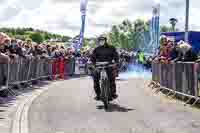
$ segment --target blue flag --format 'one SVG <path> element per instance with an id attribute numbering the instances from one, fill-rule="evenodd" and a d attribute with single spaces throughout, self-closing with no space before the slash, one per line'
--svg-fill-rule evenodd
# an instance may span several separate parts
<path id="1" fill-rule="evenodd" d="M 150 28 L 152 32 L 151 38 L 153 43 L 152 46 L 153 44 L 153 50 L 155 51 L 159 46 L 160 29 L 160 23 L 159 25 L 160 17 L 160 5 L 156 5 L 153 9 L 153 16 L 151 22 L 151 28 Z"/>
<path id="2" fill-rule="evenodd" d="M 79 43 L 80 41 L 80 47 L 82 47 L 83 42 L 84 38 L 84 34 L 85 26 L 85 15 L 84 15 L 80 18 L 82 18 L 82 24 L 80 34 L 80 38 Z"/>
<path id="3" fill-rule="evenodd" d="M 87 6 L 88 0 L 80 0 L 80 10 L 82 15 L 86 15 Z"/>
<path id="4" fill-rule="evenodd" d="M 88 0 L 80 0 L 80 4 L 81 18 L 81 28 L 79 38 L 79 49 L 82 47 L 84 39 L 85 24 L 86 13 Z"/>

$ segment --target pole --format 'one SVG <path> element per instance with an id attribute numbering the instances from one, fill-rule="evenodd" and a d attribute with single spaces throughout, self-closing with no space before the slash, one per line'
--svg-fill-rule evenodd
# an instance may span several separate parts
<path id="1" fill-rule="evenodd" d="M 185 42 L 186 42 L 190 41 L 188 39 L 189 34 L 188 36 L 189 32 L 189 0 L 186 0 L 186 9 L 185 22 Z"/>
<path id="2" fill-rule="evenodd" d="M 79 48 L 81 48 L 83 44 L 84 38 L 85 24 L 86 13 L 88 0 L 80 0 L 80 4 L 81 18 L 81 23 L 82 21 L 81 28 L 79 38 Z"/>
<path id="3" fill-rule="evenodd" d="M 82 24 L 80 34 L 80 41 L 79 39 L 80 43 L 80 47 L 84 46 L 83 45 L 84 38 L 85 24 L 85 19 L 86 15 L 82 15 L 81 17 L 82 21 Z"/>
<path id="4" fill-rule="evenodd" d="M 153 47 L 153 50 L 156 52 L 158 50 L 159 44 L 160 30 L 159 24 L 160 16 L 160 3 L 158 3 L 153 7 L 153 11 L 152 24 L 151 31 L 152 29 L 152 41 L 153 45 L 152 43 Z"/>

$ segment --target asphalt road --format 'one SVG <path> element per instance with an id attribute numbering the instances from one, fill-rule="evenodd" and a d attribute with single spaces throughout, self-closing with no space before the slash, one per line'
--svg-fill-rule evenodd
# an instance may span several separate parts
<path id="1" fill-rule="evenodd" d="M 183 104 L 166 99 L 158 95 L 153 95 L 151 90 L 147 88 L 148 80 L 140 79 L 133 79 L 117 81 L 117 90 L 119 95 L 118 99 L 112 102 L 110 110 L 107 113 L 103 108 L 102 103 L 93 100 L 94 92 L 92 89 L 93 84 L 91 79 L 87 77 L 79 79 L 73 79 L 66 81 L 60 81 L 55 84 L 48 86 L 50 89 L 34 101 L 29 111 L 29 128 L 30 133 L 155 133 L 200 133 L 200 111 L 191 108 L 183 105 Z"/>

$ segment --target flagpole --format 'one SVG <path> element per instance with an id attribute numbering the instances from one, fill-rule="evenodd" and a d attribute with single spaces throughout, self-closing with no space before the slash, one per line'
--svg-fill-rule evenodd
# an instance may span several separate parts
<path id="1" fill-rule="evenodd" d="M 84 35 L 85 27 L 85 19 L 86 15 L 82 15 L 81 17 L 82 23 L 80 34 L 80 47 L 82 47 L 84 39 Z"/>
<path id="2" fill-rule="evenodd" d="M 189 28 L 189 0 L 186 0 L 186 8 L 185 21 L 185 42 L 188 42 L 188 36 L 189 32 L 188 34 L 189 30 L 188 32 Z"/>

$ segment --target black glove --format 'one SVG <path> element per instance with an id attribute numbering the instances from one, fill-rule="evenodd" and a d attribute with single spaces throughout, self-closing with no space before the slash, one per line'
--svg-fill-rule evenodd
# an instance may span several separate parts
<path id="1" fill-rule="evenodd" d="M 88 64 L 88 69 L 90 70 L 94 70 L 95 66 L 92 64 Z"/>

